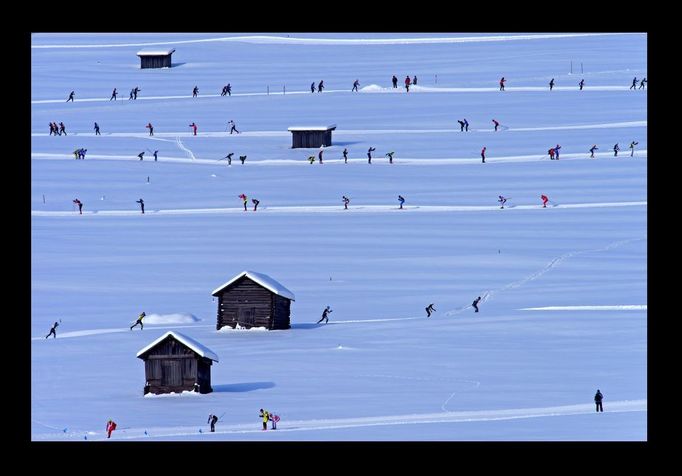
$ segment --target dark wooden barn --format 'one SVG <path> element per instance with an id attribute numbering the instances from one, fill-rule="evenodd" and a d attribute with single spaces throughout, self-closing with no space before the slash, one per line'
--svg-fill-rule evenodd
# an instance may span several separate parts
<path id="1" fill-rule="evenodd" d="M 144 394 L 150 393 L 157 394 L 188 391 L 197 391 L 201 393 L 212 393 L 210 370 L 213 361 L 218 362 L 218 356 L 212 351 L 193 339 L 177 332 L 167 332 L 138 352 L 136 356 L 145 362 L 145 371 L 146 383 L 144 389 Z"/>
<path id="2" fill-rule="evenodd" d="M 250 271 L 244 271 L 213 291 L 212 295 L 218 297 L 217 322 L 217 329 L 227 326 L 234 328 L 238 325 L 246 328 L 257 327 L 264 327 L 270 330 L 290 328 L 290 307 L 291 301 L 295 300 L 294 294 L 285 287 L 267 275 Z"/>
<path id="3" fill-rule="evenodd" d="M 300 127 L 289 127 L 288 129 L 292 134 L 292 148 L 316 148 L 323 145 L 327 147 L 332 145 L 332 131 L 336 129 L 336 124 L 326 126 Z"/>
<path id="4" fill-rule="evenodd" d="M 171 67 L 171 56 L 175 49 L 151 49 L 147 50 L 142 50 L 137 53 L 141 61 L 141 69 L 150 68 L 160 68 Z"/>

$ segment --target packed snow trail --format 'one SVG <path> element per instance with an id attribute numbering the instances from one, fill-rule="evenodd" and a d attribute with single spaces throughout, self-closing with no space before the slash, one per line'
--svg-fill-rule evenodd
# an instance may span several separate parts
<path id="1" fill-rule="evenodd" d="M 532 418 L 595 414 L 594 403 L 545 407 L 525 408 L 497 410 L 455 411 L 446 412 L 349 418 L 302 420 L 287 420 L 285 414 L 273 434 L 284 434 L 288 432 L 298 432 L 379 426 L 414 424 L 434 424 L 510 420 Z M 272 429 L 264 433 L 260 424 L 256 418 L 254 422 L 237 424 L 218 424 L 214 433 L 210 433 L 205 422 L 184 426 L 135 428 L 125 427 L 114 430 L 111 440 L 137 440 L 194 436 L 198 435 L 201 427 L 203 436 L 210 440 L 222 434 L 254 434 L 250 439 L 263 439 L 262 435 L 272 439 Z M 610 413 L 647 412 L 647 399 L 607 402 L 606 411 Z M 31 436 L 35 440 L 43 440 L 84 439 L 85 432 L 68 431 L 51 434 L 39 434 Z M 106 440 L 106 431 L 87 431 L 88 440 Z"/>
<path id="2" fill-rule="evenodd" d="M 68 332 L 62 332 L 55 338 L 58 339 L 80 337 L 115 333 L 130 332 L 129 326 L 124 328 L 118 328 L 98 329 L 84 330 Z M 166 326 L 162 326 L 147 324 L 151 330 L 163 329 L 199 328 L 214 327 L 216 325 L 188 325 Z M 49 340 L 42 336 L 40 337 L 32 337 L 31 341 L 42 340 Z"/>
<path id="3" fill-rule="evenodd" d="M 360 89 L 359 94 L 408 94 L 431 93 L 487 93 L 541 92 L 548 92 L 548 88 L 544 86 L 525 86 L 507 87 L 504 92 L 500 92 L 497 87 L 434 87 L 412 86 L 409 93 L 402 88 L 395 88 L 370 85 Z M 152 96 L 140 96 L 136 99 L 125 101 L 182 100 L 199 100 L 220 98 L 225 97 L 220 94 L 203 94 L 197 97 L 184 95 Z M 597 85 L 579 91 L 577 86 L 569 86 L 555 87 L 553 91 L 573 91 L 577 93 L 613 91 L 628 91 L 629 87 L 625 85 Z M 291 95 L 299 95 L 312 94 L 310 90 L 272 90 L 264 92 L 232 93 L 229 97 L 235 97 Z M 75 98 L 72 103 L 100 102 L 111 103 L 110 99 L 104 96 L 96 98 Z M 50 99 L 32 100 L 30 104 L 56 104 L 65 103 L 64 98 Z M 323 94 L 356 94 L 347 89 L 329 89 L 325 88 Z"/>
<path id="4" fill-rule="evenodd" d="M 561 204 L 545 208 L 538 204 L 528 205 L 518 205 L 502 210 L 496 205 L 474 206 L 455 205 L 449 206 L 412 206 L 401 209 L 394 205 L 355 205 L 346 210 L 338 205 L 330 206 L 297 206 L 263 207 L 256 213 L 250 213 L 241 208 L 209 208 L 187 209 L 145 209 L 145 215 L 141 214 L 139 210 L 117 210 L 83 211 L 82 215 L 72 210 L 56 211 L 31 210 L 31 215 L 35 217 L 76 217 L 101 216 L 114 216 L 183 215 L 232 214 L 260 215 L 273 213 L 294 214 L 305 214 L 314 213 L 318 214 L 333 213 L 347 214 L 352 213 L 398 213 L 402 214 L 418 212 L 471 212 L 492 211 L 500 213 L 508 213 L 520 210 L 541 210 L 545 213 L 551 213 L 550 210 L 563 209 L 628 207 L 647 206 L 647 201 L 633 201 L 631 202 L 613 202 Z"/>
<path id="5" fill-rule="evenodd" d="M 586 305 L 582 306 L 554 306 L 542 307 L 522 308 L 517 310 L 538 311 L 577 311 L 612 311 L 635 310 L 633 311 L 647 310 L 647 305 Z"/>

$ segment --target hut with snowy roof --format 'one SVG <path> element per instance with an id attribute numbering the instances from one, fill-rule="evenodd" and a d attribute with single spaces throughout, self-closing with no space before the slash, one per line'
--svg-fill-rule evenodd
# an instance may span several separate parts
<path id="1" fill-rule="evenodd" d="M 145 49 L 137 52 L 137 56 L 139 56 L 141 61 L 141 69 L 152 68 L 160 68 L 171 67 L 171 56 L 175 49 Z"/>
<path id="2" fill-rule="evenodd" d="M 281 284 L 272 278 L 264 274 L 251 271 L 244 271 L 213 291 L 212 295 L 218 298 L 217 321 L 217 329 L 227 326 L 234 328 L 238 325 L 246 328 L 257 327 L 264 327 L 270 330 L 290 328 L 290 303 L 295 300 L 294 294 Z"/>
<path id="3" fill-rule="evenodd" d="M 301 126 L 289 127 L 288 129 L 292 134 L 292 148 L 316 148 L 322 146 L 328 147 L 332 145 L 332 131 L 336 129 L 336 124 L 325 126 Z"/>
<path id="4" fill-rule="evenodd" d="M 192 338 L 177 332 L 169 331 L 139 351 L 136 356 L 145 362 L 145 373 L 146 383 L 144 389 L 144 394 L 150 393 L 157 394 L 188 391 L 197 391 L 203 394 L 212 392 L 211 381 L 211 366 L 213 361 L 218 362 L 218 356 L 212 351 Z"/>

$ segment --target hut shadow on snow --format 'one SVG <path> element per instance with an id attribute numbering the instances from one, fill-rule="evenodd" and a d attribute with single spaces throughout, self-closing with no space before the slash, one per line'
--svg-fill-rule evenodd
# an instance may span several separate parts
<path id="1" fill-rule="evenodd" d="M 188 64 L 185 62 L 172 62 L 171 64 L 171 68 L 183 66 L 183 65 Z"/>
<path id="2" fill-rule="evenodd" d="M 219 385 L 213 385 L 212 387 L 214 392 L 247 392 L 256 390 L 261 389 L 266 389 L 271 388 L 275 386 L 274 382 L 248 382 L 246 383 L 227 384 Z"/>
<path id="3" fill-rule="evenodd" d="M 315 323 L 300 323 L 298 324 L 291 324 L 291 329 L 296 329 L 303 330 L 314 329 L 320 327 L 320 325 Z"/>
<path id="4" fill-rule="evenodd" d="M 335 142 L 331 145 L 334 146 L 345 146 L 362 143 L 361 141 L 347 141 L 343 142 L 339 141 L 333 141 Z"/>

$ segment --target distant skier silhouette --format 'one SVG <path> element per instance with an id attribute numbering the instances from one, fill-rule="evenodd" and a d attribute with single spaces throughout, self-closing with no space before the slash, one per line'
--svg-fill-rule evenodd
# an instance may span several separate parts
<path id="1" fill-rule="evenodd" d="M 134 324 L 130 326 L 130 330 L 131 330 L 139 324 L 141 328 L 142 331 L 143 329 L 143 320 L 146 316 L 145 312 L 142 312 L 138 317 Z"/>
<path id="2" fill-rule="evenodd" d="M 433 303 L 430 303 L 425 309 L 427 313 L 427 317 L 430 317 L 433 311 L 434 313 L 436 310 Z"/>
<path id="3" fill-rule="evenodd" d="M 144 202 L 142 198 L 140 198 L 140 199 L 135 202 L 138 203 L 139 203 L 141 208 L 141 213 L 143 214 L 145 213 L 144 208 Z"/>
<path id="4" fill-rule="evenodd" d="M 318 322 L 317 320 L 317 324 L 321 323 L 324 319 L 325 323 L 328 323 L 328 314 L 332 312 L 333 312 L 330 308 L 330 306 L 327 306 L 323 311 L 321 319 Z"/>
<path id="5" fill-rule="evenodd" d="M 51 328 L 48 334 L 45 338 L 47 339 L 51 335 L 53 335 L 53 338 L 56 338 L 56 329 L 58 326 L 59 325 L 58 322 L 55 322 L 53 326 Z"/>
<path id="6" fill-rule="evenodd" d="M 479 295 L 472 303 L 472 307 L 474 307 L 475 311 L 475 312 L 479 312 L 479 310 L 478 305 L 481 300 L 481 298 Z"/>
<path id="7" fill-rule="evenodd" d="M 596 411 L 599 412 L 603 412 L 603 406 L 602 404 L 603 396 L 599 389 L 598 389 L 594 397 L 594 399 L 596 406 Z"/>

